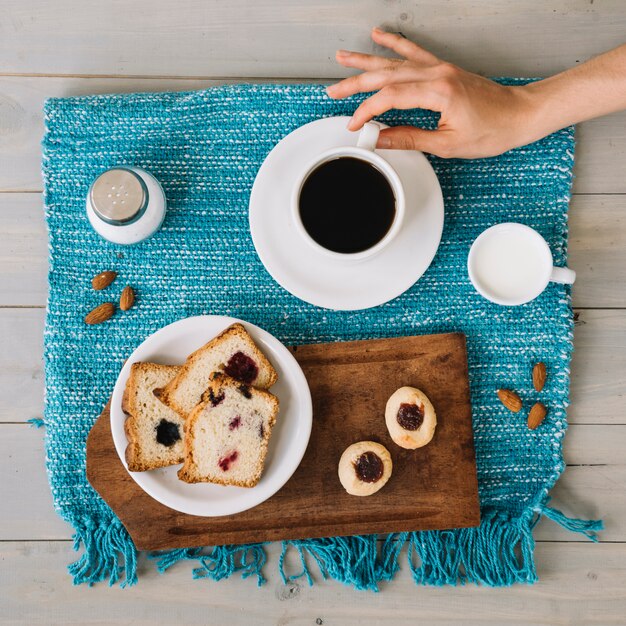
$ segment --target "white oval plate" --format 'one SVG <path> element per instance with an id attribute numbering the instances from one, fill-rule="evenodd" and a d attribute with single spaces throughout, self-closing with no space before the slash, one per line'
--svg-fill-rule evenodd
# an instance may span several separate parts
<path id="1" fill-rule="evenodd" d="M 253 488 L 214 485 L 208 483 L 190 484 L 177 480 L 178 465 L 145 472 L 128 472 L 134 481 L 155 500 L 177 511 L 197 516 L 218 516 L 234 514 L 254 507 L 272 496 L 287 482 L 299 465 L 307 447 L 312 425 L 312 407 L 310 391 L 305 377 L 297 361 L 282 343 L 261 328 L 240 320 L 224 316 L 207 315 L 184 319 L 166 326 L 147 338 L 131 355 L 120 372 L 112 395 L 110 415 L 113 440 L 120 459 L 126 468 L 125 451 L 128 442 L 124 430 L 125 416 L 121 408 L 123 393 L 133 362 L 148 361 L 165 364 L 182 364 L 190 353 L 203 345 L 231 324 L 238 322 L 243 324 L 261 350 L 270 360 L 278 373 L 278 381 L 270 390 L 280 401 L 279 413 L 271 437 L 263 475 L 259 483 Z"/>
<path id="2" fill-rule="evenodd" d="M 337 310 L 357 310 L 378 306 L 404 293 L 425 273 L 436 254 L 442 234 L 444 219 L 444 206 L 442 192 L 435 172 L 422 152 L 384 149 L 376 151 L 393 166 L 403 183 L 406 200 L 406 214 L 399 233 L 387 247 L 372 257 L 357 261 L 333 259 L 311 246 L 297 230 L 291 215 L 291 192 L 296 180 L 313 158 L 331 148 L 356 145 L 358 134 L 347 130 L 348 117 L 342 116 L 316 120 L 297 129 L 281 140 L 268 155 L 259 170 L 252 189 L 249 207 L 249 217 L 252 239 L 260 259 L 272 277 L 285 289 L 302 300 L 321 307 Z"/>

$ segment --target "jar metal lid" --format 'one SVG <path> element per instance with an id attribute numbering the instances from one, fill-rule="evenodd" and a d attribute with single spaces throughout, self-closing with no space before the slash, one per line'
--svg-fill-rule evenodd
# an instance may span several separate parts
<path id="1" fill-rule="evenodd" d="M 123 225 L 131 223 L 140 218 L 147 208 L 149 198 L 147 188 L 142 178 L 131 169 L 122 167 L 115 167 L 104 172 L 94 181 L 89 192 L 89 201 L 96 215 L 105 222 L 114 225 Z"/>

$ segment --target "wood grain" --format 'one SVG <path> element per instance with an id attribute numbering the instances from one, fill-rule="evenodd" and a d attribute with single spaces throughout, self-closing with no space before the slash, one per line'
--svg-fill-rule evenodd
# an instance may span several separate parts
<path id="1" fill-rule="evenodd" d="M 576 126 L 576 139 L 573 192 L 577 194 L 607 194 L 626 193 L 626 178 L 619 173 L 619 163 L 623 163 L 626 159 L 626 110 L 615 114 L 594 119 Z M 612 163 L 612 159 L 618 159 L 618 163 Z"/>
<path id="2" fill-rule="evenodd" d="M 0 502 L 6 503 L 2 511 L 2 523 L 0 527 L 0 541 L 33 539 L 40 540 L 60 539 L 69 540 L 73 533 L 73 528 L 61 519 L 54 510 L 52 496 L 46 472 L 45 429 L 36 430 L 27 424 L 21 424 L 3 424 L 0 431 L 2 442 L 2 453 L 0 457 Z"/>
<path id="3" fill-rule="evenodd" d="M 570 404 L 567 410 L 568 423 L 594 424 L 626 424 L 626 414 L 624 408 L 624 397 L 626 374 L 626 312 L 622 309 L 608 310 L 586 310 L 576 311 L 578 319 L 574 332 L 574 350 L 571 367 L 571 381 Z"/>
<path id="4" fill-rule="evenodd" d="M 137 486 L 121 463 L 112 442 L 108 407 L 95 424 L 87 440 L 87 479 L 122 520 L 139 549 L 161 549 L 234 543 L 477 526 L 480 518 L 471 415 L 465 337 L 458 333 L 447 334 L 300 346 L 293 352 L 308 380 L 313 401 L 313 427 L 309 444 L 300 466 L 284 487 L 266 502 L 236 515 L 202 518 L 176 512 L 154 501 Z M 429 396 L 438 414 L 437 432 L 429 445 L 417 450 L 402 450 L 391 441 L 383 418 L 386 401 L 397 388 L 407 385 L 418 386 Z M 361 440 L 377 441 L 389 449 L 394 464 L 391 479 L 380 493 L 364 499 L 346 494 L 337 477 L 337 462 L 347 446 Z"/>
<path id="5" fill-rule="evenodd" d="M 587 195 L 573 197 L 570 205 L 569 220 L 569 254 L 568 265 L 577 272 L 577 278 L 572 291 L 574 306 L 587 308 L 604 307 L 626 307 L 626 273 L 622 268 L 626 267 L 626 195 Z"/>
<path id="6" fill-rule="evenodd" d="M 532 0 L 473 2 L 448 0 L 443 11 L 440 0 L 362 0 L 358 3 L 299 0 L 232 0 L 226 5 L 220 0 L 180 0 L 176 3 L 112 0 L 95 4 L 63 0 L 45 4 L 35 0 L 3 0 L 3 31 L 0 40 L 0 73 L 32 73 L 86 75 L 233 77 L 338 77 L 346 71 L 335 63 L 334 55 L 338 47 L 380 53 L 368 37 L 371 27 L 380 26 L 403 33 L 447 60 L 458 63 L 474 71 L 492 75 L 545 75 L 560 71 L 623 42 L 626 21 L 621 0 L 561 0 L 543 4 Z"/>
<path id="7" fill-rule="evenodd" d="M 47 295 L 47 285 L 48 255 L 47 234 L 44 216 L 42 194 L 15 193 L 7 194 L 0 193 L 0 306 L 45 306 Z"/>
<path id="8" fill-rule="evenodd" d="M 2 343 L 0 353 L 0 422 L 22 422 L 33 417 L 41 417 L 43 412 L 44 380 L 43 349 L 43 339 L 45 311 L 40 309 L 12 309 L 0 308 L 0 336 Z"/>
<path id="9" fill-rule="evenodd" d="M 537 545 L 535 555 L 540 581 L 534 586 L 518 585 L 503 590 L 471 585 L 455 587 L 422 587 L 414 584 L 406 565 L 406 552 L 400 555 L 401 568 L 392 583 L 382 583 L 380 593 L 360 592 L 331 580 L 323 580 L 312 563 L 315 585 L 310 588 L 303 578 L 283 585 L 276 573 L 280 544 L 267 545 L 268 563 L 263 570 L 270 581 L 258 589 L 254 579 L 243 580 L 236 574 L 229 579 L 216 582 L 206 579 L 192 580 L 193 561 L 183 561 L 162 576 L 156 572 L 154 562 L 140 560 L 140 580 L 136 587 L 122 589 L 101 584 L 90 589 L 72 586 L 65 566 L 76 558 L 69 543 L 47 542 L 7 542 L 0 545 L 0 587 L 2 591 L 2 622 L 9 624 L 46 625 L 113 625 L 154 626 L 158 624 L 257 626 L 273 625 L 284 626 L 390 626 L 445 626 L 623 625 L 626 612 L 626 544 L 556 543 Z M 298 556 L 289 552 L 286 564 L 289 572 L 299 572 Z"/>

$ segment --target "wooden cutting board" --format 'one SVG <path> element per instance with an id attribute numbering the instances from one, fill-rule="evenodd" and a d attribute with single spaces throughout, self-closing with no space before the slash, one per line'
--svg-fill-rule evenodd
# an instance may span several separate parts
<path id="1" fill-rule="evenodd" d="M 94 425 L 87 440 L 87 475 L 89 482 L 118 515 L 139 549 L 148 550 L 306 538 L 478 526 L 480 517 L 472 426 L 465 335 L 447 334 L 300 346 L 291 348 L 310 385 L 313 402 L 313 426 L 310 441 L 302 463 L 284 487 L 270 499 L 248 511 L 229 516 L 204 518 L 176 512 L 152 499 L 136 485 L 120 461 L 112 441 L 108 405 Z M 438 425 L 432 443 L 418 450 L 404 450 L 392 442 L 385 425 L 384 410 L 388 398 L 399 386 L 417 386 L 429 396 L 437 413 Z M 386 487 L 371 497 L 352 497 L 343 490 L 337 475 L 337 463 L 346 446 L 361 440 L 375 440 L 389 449 L 393 462 L 393 473 Z"/>

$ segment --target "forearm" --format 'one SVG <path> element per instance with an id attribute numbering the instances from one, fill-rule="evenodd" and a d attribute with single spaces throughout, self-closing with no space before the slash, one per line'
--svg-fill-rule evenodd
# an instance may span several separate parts
<path id="1" fill-rule="evenodd" d="M 537 127 L 537 133 L 541 135 L 548 134 L 566 126 L 611 113 L 626 108 L 626 45 L 622 45 L 569 70 L 525 87 L 525 91 L 533 111 L 532 118 Z"/>

